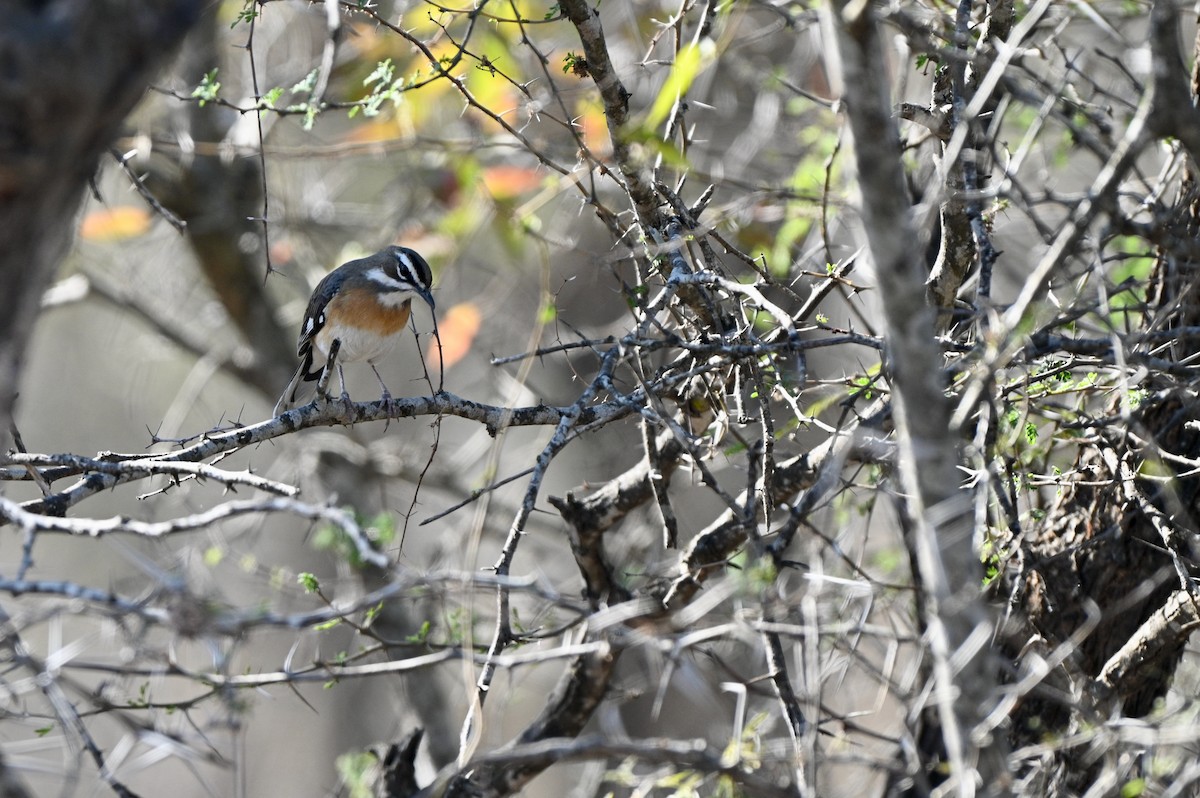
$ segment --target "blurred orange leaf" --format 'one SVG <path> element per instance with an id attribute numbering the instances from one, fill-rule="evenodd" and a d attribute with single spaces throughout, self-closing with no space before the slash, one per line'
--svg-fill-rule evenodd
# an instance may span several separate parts
<path id="1" fill-rule="evenodd" d="M 584 142 L 594 155 L 601 157 L 606 157 L 611 154 L 611 140 L 603 107 L 598 101 L 588 100 L 580 103 L 576 123 L 581 129 Z"/>
<path id="2" fill-rule="evenodd" d="M 463 302 L 450 308 L 438 325 L 442 349 L 443 368 L 449 368 L 462 359 L 469 351 L 480 328 L 482 317 L 479 307 L 474 302 Z"/>
<path id="3" fill-rule="evenodd" d="M 484 169 L 482 175 L 482 181 L 485 187 L 495 199 L 510 199 L 539 187 L 542 181 L 542 174 L 538 169 L 532 168 L 507 165 L 498 165 Z"/>
<path id="4" fill-rule="evenodd" d="M 269 252 L 271 264 L 277 267 L 291 262 L 295 257 L 295 247 L 289 240 L 285 239 L 271 241 Z"/>
<path id="5" fill-rule="evenodd" d="M 84 239 L 92 241 L 118 241 L 142 235 L 149 229 L 151 221 L 150 212 L 144 208 L 132 206 L 117 206 L 88 213 L 82 221 L 80 228 L 80 236 Z"/>
<path id="6" fill-rule="evenodd" d="M 341 141 L 349 143 L 371 143 L 388 142 L 400 139 L 402 132 L 400 127 L 394 119 L 385 119 L 377 118 L 370 121 L 358 124 L 350 131 L 341 137 Z"/>

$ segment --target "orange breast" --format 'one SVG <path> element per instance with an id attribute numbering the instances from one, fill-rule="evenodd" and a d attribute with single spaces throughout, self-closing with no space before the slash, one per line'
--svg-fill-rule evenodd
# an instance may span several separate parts
<path id="1" fill-rule="evenodd" d="M 388 307 L 380 304 L 371 297 L 360 292 L 350 291 L 338 295 L 325 307 L 326 323 L 313 339 L 314 363 L 318 367 L 324 364 L 335 337 L 341 341 L 339 360 L 343 362 L 373 361 L 386 355 L 401 337 L 410 315 L 410 303 L 406 301 L 396 307 Z"/>
<path id="2" fill-rule="evenodd" d="M 380 303 L 366 292 L 352 291 L 337 295 L 326 308 L 327 319 L 336 319 L 339 324 L 361 328 L 382 337 L 386 337 L 399 333 L 405 327 L 410 315 L 410 302 L 406 301 L 398 307 L 388 307 Z"/>

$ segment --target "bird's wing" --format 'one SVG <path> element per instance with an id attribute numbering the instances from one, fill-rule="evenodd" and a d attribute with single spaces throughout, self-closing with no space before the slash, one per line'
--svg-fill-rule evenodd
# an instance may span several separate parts
<path id="1" fill-rule="evenodd" d="M 311 297 L 303 318 L 302 326 L 297 346 L 297 355 L 303 358 L 311 356 L 313 340 L 326 323 L 325 311 L 329 302 L 336 294 L 345 278 L 345 274 L 339 269 L 332 272 L 319 282 Z"/>

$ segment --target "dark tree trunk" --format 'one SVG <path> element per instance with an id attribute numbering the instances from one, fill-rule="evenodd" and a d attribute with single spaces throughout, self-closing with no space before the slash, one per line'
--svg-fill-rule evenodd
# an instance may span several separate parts
<path id="1" fill-rule="evenodd" d="M 70 243 L 75 216 L 85 188 L 127 114 L 142 95 L 149 80 L 197 18 L 204 4 L 198 0 L 62 0 L 40 3 L 0 0 L 0 145 L 0 300 L 0 453 L 7 450 L 22 359 L 38 309 L 40 296 Z"/>

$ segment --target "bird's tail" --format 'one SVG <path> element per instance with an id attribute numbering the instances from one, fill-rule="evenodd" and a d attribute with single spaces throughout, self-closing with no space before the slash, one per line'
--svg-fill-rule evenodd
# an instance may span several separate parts
<path id="1" fill-rule="evenodd" d="M 296 372 L 283 393 L 280 397 L 274 408 L 273 415 L 278 416 L 291 409 L 295 406 L 300 387 L 306 376 L 306 364 L 302 363 Z"/>

